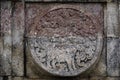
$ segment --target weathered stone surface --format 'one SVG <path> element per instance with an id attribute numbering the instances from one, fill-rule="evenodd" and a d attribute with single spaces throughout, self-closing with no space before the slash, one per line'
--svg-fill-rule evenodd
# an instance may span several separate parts
<path id="1" fill-rule="evenodd" d="M 1 23 L 0 28 L 0 76 L 1 74 L 0 80 L 116 80 L 120 80 L 120 53 L 119 55 L 120 49 L 120 45 L 119 34 L 120 28 L 116 25 L 118 25 L 118 11 L 118 5 L 115 3 L 107 3 L 107 7 L 103 9 L 106 9 L 104 13 L 104 19 L 105 25 L 104 23 L 105 28 L 105 32 L 108 38 L 107 37 L 107 42 L 105 42 L 107 49 L 103 50 L 103 52 L 97 65 L 90 74 L 84 79 L 80 77 L 68 78 L 62 78 L 58 77 L 58 78 L 52 76 L 48 76 L 41 74 L 44 72 L 36 68 L 37 66 L 39 69 L 39 65 L 36 65 L 34 61 L 35 60 L 30 57 L 31 56 L 30 52 L 26 52 L 27 59 L 25 63 L 23 63 L 23 53 L 24 47 L 23 48 L 24 43 L 23 40 L 24 30 L 24 11 L 23 6 L 21 2 L 17 2 L 15 5 L 13 12 L 13 20 L 11 20 L 11 12 L 12 8 L 11 9 L 11 4 L 9 1 L 7 2 L 3 0 L 5 2 L 0 2 L 1 7 L 0 10 L 1 14 L 0 23 Z M 61 42 L 62 40 L 67 42 L 68 41 L 69 42 L 69 39 L 73 42 L 79 40 L 78 38 L 81 38 L 82 33 L 83 37 L 87 36 L 88 37 L 90 35 L 86 35 L 89 30 L 85 30 L 88 28 L 81 29 L 83 30 L 78 30 L 76 27 L 75 29 L 79 31 L 74 31 L 74 29 L 65 27 L 68 29 L 62 28 L 58 30 L 64 30 L 60 32 L 51 29 L 51 27 L 52 26 L 52 28 L 56 28 L 56 26 L 54 26 L 50 25 L 49 26 L 45 25 L 47 21 L 48 17 L 49 18 L 53 18 L 52 14 L 56 16 L 55 14 L 60 12 L 60 8 L 56 13 L 52 11 L 50 11 L 53 6 L 50 5 L 52 4 L 44 4 L 38 3 L 35 7 L 31 5 L 35 3 L 31 3 L 29 6 L 27 2 L 26 5 L 27 3 L 26 12 L 27 12 L 26 17 L 26 23 L 27 23 L 25 27 L 27 26 L 28 30 L 28 33 L 26 37 L 30 37 L 29 40 L 30 40 L 31 36 L 36 38 L 30 41 L 34 43 L 36 44 L 34 45 L 38 45 L 39 41 L 42 41 L 40 44 L 44 42 L 45 41 L 49 43 L 50 43 L 49 40 Z M 87 15 L 91 12 L 93 16 L 94 15 L 98 16 L 99 12 L 99 11 L 94 4 L 90 4 L 93 6 L 89 6 L 85 7 L 85 6 L 79 6 L 81 5 L 83 4 L 77 4 L 77 3 L 74 5 L 78 5 L 81 10 L 82 10 L 80 15 L 84 15 L 82 13 L 87 12 L 85 15 Z M 11 60 L 12 56 L 13 57 L 12 61 L 14 62 L 12 63 L 13 69 L 13 76 L 23 76 L 24 72 L 24 66 L 23 64 L 27 65 L 27 78 L 25 77 L 15 77 L 11 77 Z M 49 28 L 49 29 L 42 29 L 41 26 L 43 24 Z M 11 49 L 12 41 L 13 43 L 13 53 L 11 58 Z M 110 77 L 104 77 L 102 76 L 106 76 L 106 66 L 107 64 L 107 71 L 108 75 L 107 76 L 112 76 Z M 91 20 L 87 17 L 83 17 L 87 19 L 89 24 L 91 24 Z M 96 29 L 91 29 L 94 30 L 89 33 L 93 35 L 95 34 L 97 33 L 93 31 Z M 85 0 L 83 2 L 92 2 L 95 0 Z M 72 39 L 68 37 L 70 32 L 72 36 L 72 38 L 74 37 L 75 39 Z M 95 18 L 100 20 L 102 25 L 103 25 L 101 19 L 102 17 L 99 16 L 99 18 Z M 50 19 L 49 23 L 52 20 L 57 23 L 58 18 L 54 20 Z M 51 38 L 55 33 L 57 37 L 58 38 L 54 37 Z M 37 27 L 38 32 L 33 29 Z M 12 32 L 13 41 L 11 39 L 11 34 Z M 35 51 L 39 53 L 38 49 L 38 47 Z M 119 14 L 120 12 L 120 3 L 119 5 Z M 67 15 L 67 11 L 63 10 L 63 14 L 65 11 Z M 52 45 L 50 48 L 54 50 Z M 84 24 L 79 25 L 84 27 Z M 44 18 L 41 16 L 45 14 Z M 73 21 L 71 21 L 72 22 L 76 22 L 77 20 Z M 64 23 L 69 24 L 69 23 L 68 23 L 64 21 Z M 48 3 L 48 0 L 44 1 Z M 95 8 L 92 11 L 91 8 Z M 103 14 L 101 10 L 100 14 Z M 84 38 L 85 41 L 88 38 Z M 49 30 L 51 30 L 50 33 L 49 35 Z M 61 4 L 57 4 L 55 6 L 59 5 Z M 119 15 L 119 20 L 120 18 L 120 13 Z M 70 20 L 69 18 L 68 22 L 70 22 Z M 11 23 L 11 21 L 15 22 L 12 22 L 13 26 Z M 88 4 L 84 4 L 82 5 L 87 5 Z M 84 23 L 84 22 L 81 21 L 81 23 Z M 30 32 L 29 31 L 33 31 L 32 33 Z M 32 0 L 30 1 L 34 1 L 36 0 Z M 86 31 L 85 33 L 84 35 L 84 31 Z M 46 39 L 46 37 L 50 37 L 48 38 Z M 68 44 L 70 43 L 66 44 L 66 45 L 70 45 Z M 58 46 L 56 47 L 60 47 L 62 46 Z M 53 59 L 51 58 L 49 57 L 49 59 Z M 77 12 L 76 10 L 75 15 Z M 41 18 L 37 17 L 40 16 Z M 61 21 L 58 21 L 59 22 L 61 23 Z M 11 30 L 11 26 L 13 27 L 12 28 Z M 41 40 L 45 39 L 44 41 Z M 91 19 L 94 20 L 94 18 Z M 39 20 L 38 21 L 38 22 L 35 21 Z M 63 26 L 63 25 L 64 24 L 60 25 Z M 59 57 L 56 58 L 59 59 Z M 42 73 L 38 73 L 41 72 L 43 72 Z M 76 0 L 79 1 L 81 0 Z M 75 12 L 70 12 L 73 13 Z M 97 22 L 96 20 L 95 23 Z M 90 28 L 89 26 L 88 29 Z M 67 30 L 69 31 L 64 31 Z M 60 35 L 61 37 L 58 36 Z M 58 44 L 61 45 L 63 44 Z M 45 47 L 47 46 L 46 44 Z M 68 49 L 71 50 L 73 49 Z M 45 51 L 48 52 L 50 51 Z M 45 59 L 40 59 L 43 60 Z M 89 77 L 92 76 L 91 78 Z"/>
<path id="2" fill-rule="evenodd" d="M 23 76 L 24 72 L 24 41 L 23 43 L 24 39 L 24 27 L 25 29 L 24 24 L 24 7 L 22 2 L 18 2 L 14 5 L 15 7 L 13 14 L 13 21 L 12 34 L 13 46 L 12 61 L 12 70 L 13 68 L 12 73 L 13 71 L 12 75 L 17 76 Z"/>
<path id="3" fill-rule="evenodd" d="M 12 10 L 11 6 L 11 2 L 2 2 L 0 3 L 1 5 L 1 25 L 0 29 L 1 27 L 0 31 L 1 29 L 0 33 L 1 31 L 0 42 L 0 75 L 5 75 L 3 76 L 7 75 L 10 75 L 11 73 L 11 52 L 12 46 L 11 41 L 12 43 L 11 38 L 11 8 Z"/>
<path id="4" fill-rule="evenodd" d="M 120 80 L 120 77 L 107 77 L 106 80 Z"/>
<path id="5" fill-rule="evenodd" d="M 41 38 L 36 40 L 35 38 L 33 41 L 33 39 L 28 42 L 31 44 L 32 55 L 38 55 L 34 57 L 36 60 L 38 56 L 39 58 L 38 62 L 42 62 L 44 63 L 40 65 L 46 67 L 48 67 L 44 70 L 49 70 L 51 71 L 52 69 L 52 72 L 58 74 L 56 73 L 59 69 L 60 74 L 62 75 L 62 74 L 66 75 L 70 75 L 69 72 L 72 74 L 77 73 L 76 70 L 77 70 L 81 69 L 80 70 L 79 72 L 83 71 L 82 70 L 82 66 L 84 71 L 85 68 L 91 67 L 90 66 L 92 62 L 92 60 L 93 62 L 95 57 L 96 59 L 98 55 L 94 55 L 96 51 L 86 52 L 89 50 L 95 50 L 96 44 L 99 40 L 96 41 L 92 39 L 95 39 L 93 38 L 82 38 L 85 39 L 86 44 L 85 45 L 84 40 L 82 44 L 78 42 L 79 43 L 75 43 L 74 41 L 75 40 L 82 41 L 81 38 L 81 37 L 77 37 L 72 38 L 52 38 L 49 40 L 50 39 L 45 38 Z M 59 48 L 57 47 L 55 47 L 51 45 L 60 46 L 62 45 L 56 43 L 52 43 L 50 40 L 54 41 L 57 42 L 57 41 L 61 43 L 63 45 L 71 47 L 72 48 L 65 48 L 61 49 L 61 46 L 60 48 L 59 46 L 60 50 L 56 48 Z M 88 48 L 85 49 L 85 46 L 93 46 L 93 49 L 92 47 Z M 61 39 L 65 41 L 63 42 L 66 42 L 66 45 L 61 42 Z M 84 49 L 87 51 L 84 52 L 80 52 Z M 69 41 L 71 40 L 74 44 L 71 44 Z M 47 48 L 47 47 L 50 48 L 45 50 L 45 48 L 45 46 Z M 42 42 L 42 40 L 48 41 L 46 42 Z M 68 54 L 64 53 L 68 50 Z M 65 62 L 67 63 L 63 64 L 61 63 L 65 61 Z M 91 39 L 92 40 L 94 41 L 92 42 L 90 42 Z M 67 65 L 69 67 L 64 67 Z M 44 49 L 44 50 L 41 50 L 41 48 Z M 83 61 L 83 63 L 81 62 L 78 61 Z M 45 57 L 45 60 L 44 59 L 43 57 Z M 47 59 L 49 60 L 46 61 L 46 59 Z M 55 67 L 58 66 L 59 68 Z M 73 42 L 72 39 L 73 39 L 74 39 Z M 41 43 L 41 44 L 39 43 L 40 41 Z M 45 45 L 49 44 L 48 45 L 48 46 Z M 36 49 L 34 48 L 37 47 Z M 91 63 L 88 62 L 90 61 Z M 79 67 L 80 66 L 81 66 L 81 68 Z M 98 44 L 97 46 L 99 46 Z M 66 58 L 67 56 L 67 60 Z M 75 57 L 75 61 L 74 59 Z M 76 67 L 77 65 L 78 67 Z M 80 45 L 82 46 L 79 46 Z M 84 48 L 81 48 L 82 47 Z M 40 51 L 42 52 L 39 52 Z M 73 53 L 75 54 L 72 54 Z M 87 54 L 84 54 L 85 53 Z M 85 57 L 82 57 L 83 56 Z M 67 69 L 64 69 L 65 68 Z"/>
<path id="6" fill-rule="evenodd" d="M 107 76 L 107 69 L 106 71 L 107 66 L 106 62 L 107 56 L 106 52 L 107 53 L 106 49 L 106 45 L 105 42 L 106 44 L 106 39 L 104 39 L 104 43 L 103 50 L 101 54 L 100 59 L 97 64 L 94 68 L 92 72 L 91 70 L 90 76 L 103 76 L 101 77 L 106 76 Z"/>
<path id="7" fill-rule="evenodd" d="M 0 77 L 0 80 L 3 80 L 3 77 Z"/>
<path id="8" fill-rule="evenodd" d="M 107 70 L 108 76 L 120 76 L 119 72 L 120 68 L 120 58 L 119 49 L 120 51 L 119 45 L 120 41 L 119 38 L 107 38 Z"/>
<path id="9" fill-rule="evenodd" d="M 117 0 L 24 0 L 27 2 L 117 2 Z M 118 1 L 119 1 L 120 0 L 118 0 Z"/>
<path id="10" fill-rule="evenodd" d="M 41 74 L 40 74 L 36 67 L 36 66 L 33 62 L 33 60 L 30 54 L 28 53 L 30 52 L 25 52 L 27 53 L 26 57 L 27 55 L 26 66 L 26 73 L 28 74 L 25 74 L 29 77 L 27 78 L 32 78 L 35 79 L 37 78 L 40 79 L 38 78 L 43 79 L 49 78 L 45 76 Z M 27 49 L 26 51 L 28 51 Z M 41 72 L 42 72 L 42 71 L 41 70 Z"/>
<path id="11" fill-rule="evenodd" d="M 119 25 L 120 25 L 120 2 L 119 2 L 119 15 L 118 16 L 119 16 L 119 19 L 118 20 L 119 20 Z M 119 30 L 120 31 L 120 29 Z M 119 26 L 120 27 L 120 26 Z"/>
<path id="12" fill-rule="evenodd" d="M 59 78 L 53 78 L 49 79 L 51 78 L 47 79 L 36 79 L 28 78 L 24 78 L 24 80 L 89 80 L 89 78 L 63 78 L 57 77 Z"/>
<path id="13" fill-rule="evenodd" d="M 119 2 L 119 0 L 24 0 L 27 2 Z M 12 1 L 22 1 L 20 0 L 10 0 Z M 5 0 L 1 0 L 1 1 L 5 1 Z M 6 0 L 6 1 L 10 1 L 8 0 Z"/>
<path id="14" fill-rule="evenodd" d="M 96 62 L 97 58 L 98 58 L 102 48 L 102 44 L 103 22 L 102 6 L 97 4 L 92 5 L 90 4 L 86 5 L 86 6 L 82 4 L 76 5 L 66 5 L 68 4 L 63 5 L 59 5 L 59 6 L 55 4 L 46 6 L 47 5 L 37 5 L 39 4 L 33 5 L 29 4 L 26 9 L 27 9 L 27 22 L 28 36 L 27 34 L 28 41 L 28 45 L 31 52 L 31 54 L 35 62 L 40 67 L 46 71 L 54 75 L 65 76 L 74 76 L 79 74 L 83 72 Z M 92 7 L 96 7 L 95 9 Z"/>
<path id="15" fill-rule="evenodd" d="M 13 77 L 12 80 L 24 80 L 23 77 Z"/>
<path id="16" fill-rule="evenodd" d="M 11 77 L 12 76 L 2 76 L 0 79 L 1 80 L 12 80 Z"/>
<path id="17" fill-rule="evenodd" d="M 100 4 L 86 4 L 86 7 L 84 4 L 78 5 L 80 4 L 75 4 L 74 6 L 69 4 L 65 5 L 57 4 L 50 5 L 42 4 L 35 3 L 37 4 L 26 4 L 26 20 L 27 24 L 26 25 L 28 32 L 27 36 L 30 37 L 32 36 L 33 37 L 37 35 L 38 36 L 42 35 L 45 36 L 51 36 L 54 34 L 56 34 L 56 37 L 59 32 L 61 36 L 66 35 L 64 36 L 76 35 L 80 35 L 84 36 L 84 35 L 91 34 L 91 35 L 97 32 L 102 31 L 103 27 L 100 27 L 104 25 L 103 22 L 103 15 L 102 8 Z M 43 26 L 46 26 L 47 24 L 47 28 L 45 28 L 45 31 Z M 67 8 L 65 9 L 59 9 L 61 8 Z M 61 15 L 62 14 L 64 15 L 62 18 Z M 69 20 L 70 22 L 70 24 L 68 26 Z M 63 27 L 61 27 L 59 31 L 59 28 L 61 26 Z M 74 26 L 78 26 L 76 27 L 74 29 Z M 55 9 L 55 11 L 53 10 L 51 9 Z M 55 24 L 52 26 L 50 25 Z M 70 20 L 71 18 L 73 20 Z M 61 7 L 64 6 L 66 7 Z M 63 19 L 64 21 L 61 20 Z M 58 11 L 57 9 L 58 7 Z M 72 30 L 73 28 L 73 32 Z M 58 5 L 60 6 L 57 6 Z M 56 14 L 57 13 L 59 14 Z M 64 14 L 65 12 L 65 15 Z M 75 16 L 72 16 L 73 15 Z M 83 16 L 85 17 L 82 17 Z M 45 23 L 42 23 L 43 22 Z M 79 26 L 81 27 L 78 27 Z M 83 27 L 84 26 L 86 27 Z M 50 32 L 47 32 L 48 31 Z M 84 33 L 85 31 L 85 34 Z"/>
<path id="18" fill-rule="evenodd" d="M 120 31 L 118 30 L 120 30 L 119 26 L 118 17 L 119 19 L 118 14 L 118 4 L 116 3 L 107 3 L 107 10 L 105 14 L 107 15 L 105 15 L 106 19 L 106 25 L 107 25 L 106 27 L 107 31 L 106 29 L 107 34 L 107 37 L 116 37 L 120 35 Z"/>
<path id="19" fill-rule="evenodd" d="M 2 79 L 5 80 L 13 80 L 12 77 L 13 76 L 6 76 L 6 79 Z"/>
<path id="20" fill-rule="evenodd" d="M 102 77 L 95 76 L 93 77 L 92 77 L 88 80 L 106 80 L 106 77 Z"/>

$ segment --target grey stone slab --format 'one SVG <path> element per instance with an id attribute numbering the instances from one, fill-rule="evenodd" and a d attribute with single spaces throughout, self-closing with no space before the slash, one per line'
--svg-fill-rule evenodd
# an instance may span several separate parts
<path id="1" fill-rule="evenodd" d="M 106 11 L 105 16 L 106 20 L 105 18 L 106 25 L 105 23 L 106 30 L 105 30 L 107 34 L 107 37 L 115 37 L 120 35 L 120 31 L 118 30 L 120 30 L 119 26 L 118 17 L 118 4 L 116 3 L 107 3 Z"/>
<path id="2" fill-rule="evenodd" d="M 6 76 L 4 75 L 10 75 L 11 73 L 11 58 L 12 50 L 11 52 L 12 47 L 11 49 L 12 46 L 11 41 L 12 43 L 11 32 L 11 9 L 12 11 L 11 2 L 9 1 L 7 2 L 6 0 L 5 2 L 1 2 L 1 29 L 0 44 L 0 75 Z"/>
<path id="3" fill-rule="evenodd" d="M 120 41 L 119 38 L 107 38 L 107 70 L 108 76 L 120 76 L 119 71 L 120 73 L 120 53 L 119 55 L 120 51 L 119 53 L 120 50 L 119 45 Z"/>
<path id="4" fill-rule="evenodd" d="M 13 46 L 12 61 L 12 70 L 13 68 L 12 73 L 13 71 L 12 75 L 17 76 L 23 76 L 24 74 L 24 40 L 23 42 L 24 38 L 24 27 L 25 29 L 24 24 L 24 6 L 22 2 L 18 2 L 14 5 L 15 9 L 12 11 L 14 11 L 13 14 L 13 21 L 12 34 Z"/>

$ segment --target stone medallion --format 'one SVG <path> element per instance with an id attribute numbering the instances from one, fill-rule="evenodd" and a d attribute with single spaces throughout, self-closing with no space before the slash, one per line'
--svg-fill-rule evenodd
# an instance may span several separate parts
<path id="1" fill-rule="evenodd" d="M 29 36 L 28 42 L 29 48 L 32 56 L 35 61 L 39 67 L 51 74 L 61 76 L 74 76 L 78 75 L 83 72 L 90 68 L 98 59 L 102 49 L 103 39 L 102 35 L 102 31 L 99 20 L 98 21 L 94 15 L 93 17 L 91 13 L 87 13 L 79 9 L 78 9 L 71 7 L 67 7 L 61 6 L 59 7 L 53 8 L 49 10 L 42 16 L 35 20 L 35 22 L 36 24 L 31 25 L 35 27 L 34 36 L 30 37 Z"/>

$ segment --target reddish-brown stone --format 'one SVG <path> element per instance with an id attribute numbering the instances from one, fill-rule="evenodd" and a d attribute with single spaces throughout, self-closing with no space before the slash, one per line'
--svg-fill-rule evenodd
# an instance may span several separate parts
<path id="1" fill-rule="evenodd" d="M 77 35 L 83 36 L 94 35 L 97 33 L 102 31 L 103 21 L 102 16 L 104 14 L 100 13 L 102 12 L 102 7 L 99 5 L 90 5 L 85 6 L 81 4 L 82 5 L 61 5 L 57 6 L 52 4 L 53 5 L 44 5 L 32 4 L 27 4 L 27 9 L 26 7 L 27 12 L 26 25 L 28 33 L 27 37 L 28 36 L 52 36 L 56 35 L 60 36 Z M 96 7 L 97 8 L 92 8 L 92 7 Z"/>
<path id="2" fill-rule="evenodd" d="M 37 36 L 52 36 L 57 35 L 61 36 L 76 35 L 86 35 L 90 34 L 92 35 L 96 33 L 97 29 L 92 21 L 92 19 L 87 15 L 86 15 L 80 11 L 70 8 L 59 8 L 54 10 L 53 10 L 44 15 L 39 21 L 40 21 L 36 26 L 37 31 L 38 29 L 37 34 Z"/>

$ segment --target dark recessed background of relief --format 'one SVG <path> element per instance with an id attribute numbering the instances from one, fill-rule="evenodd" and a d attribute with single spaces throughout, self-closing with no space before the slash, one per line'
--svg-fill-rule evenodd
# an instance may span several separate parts
<path id="1" fill-rule="evenodd" d="M 28 45 L 31 52 L 31 54 L 36 63 L 42 68 L 46 71 L 52 74 L 62 76 L 74 76 L 79 74 L 85 71 L 86 70 L 97 61 L 101 52 L 102 46 L 103 40 L 102 42 L 103 37 L 103 33 L 102 29 L 103 29 L 102 6 L 97 4 L 92 5 L 92 4 L 83 5 L 83 4 L 72 5 L 66 4 L 60 5 L 62 4 L 52 4 L 46 5 L 40 4 L 42 5 L 32 4 L 27 4 L 26 6 L 27 14 L 26 22 L 27 21 L 26 27 L 27 25 L 27 31 Z"/>

